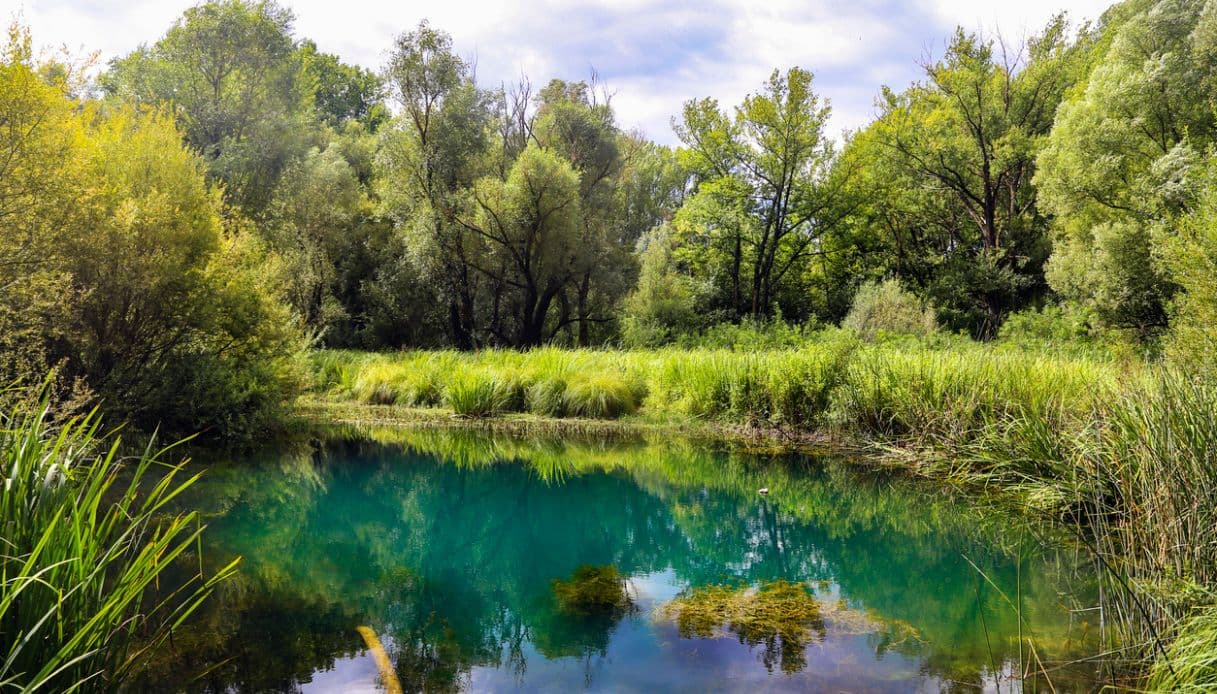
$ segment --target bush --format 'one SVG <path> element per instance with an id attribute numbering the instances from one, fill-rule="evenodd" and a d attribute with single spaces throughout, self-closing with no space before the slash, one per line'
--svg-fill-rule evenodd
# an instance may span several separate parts
<path id="1" fill-rule="evenodd" d="M 855 297 L 854 302 L 842 325 L 853 330 L 864 339 L 873 341 L 884 333 L 904 335 L 927 336 L 937 331 L 937 324 L 933 310 L 912 294 L 904 290 L 896 280 L 890 279 L 880 283 L 869 282 L 860 287 Z"/>
<path id="2" fill-rule="evenodd" d="M 208 185 L 203 158 L 185 147 L 171 114 L 130 107 L 101 108 L 74 100 L 65 85 L 44 82 L 28 51 L 9 44 L 0 58 L 0 120 L 13 125 L 0 134 L 0 147 L 17 164 L 0 186 L 0 196 L 12 202 L 0 243 L 0 264 L 11 270 L 0 286 L 0 378 L 40 376 L 42 367 L 54 365 L 67 383 L 81 382 L 105 401 L 109 412 L 149 429 L 192 431 L 206 429 L 232 436 L 248 435 L 270 423 L 303 385 L 302 352 L 307 343 L 284 299 L 285 276 L 277 259 L 262 249 L 249 225 L 224 205 L 220 191 Z M 38 241 L 27 248 L 26 237 Z"/>

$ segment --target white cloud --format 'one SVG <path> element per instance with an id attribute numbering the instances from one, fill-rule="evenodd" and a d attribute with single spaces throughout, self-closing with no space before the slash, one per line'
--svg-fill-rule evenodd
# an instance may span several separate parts
<path id="1" fill-rule="evenodd" d="M 672 142 L 669 120 L 689 97 L 713 96 L 725 105 L 736 103 L 762 82 L 774 68 L 805 67 L 815 72 L 820 91 L 834 102 L 833 131 L 861 126 L 873 116 L 872 102 L 882 84 L 902 86 L 917 76 L 916 62 L 928 52 L 938 52 L 955 24 L 1018 38 L 1042 26 L 1065 1 L 1074 20 L 1098 17 L 1109 0 L 1032 0 L 979 3 L 969 0 L 771 0 L 762 4 L 745 0 L 556 0 L 448 1 L 435 3 L 389 3 L 372 0 L 280 0 L 295 11 L 297 36 L 313 38 L 321 49 L 363 66 L 379 67 L 396 34 L 411 29 L 423 18 L 452 34 L 458 52 L 477 59 L 479 79 L 489 85 L 527 75 L 538 85 L 553 77 L 586 78 L 594 67 L 615 93 L 614 101 L 623 126 L 640 127 L 657 140 Z M 0 0 L 0 17 L 20 12 L 40 44 L 101 51 L 103 61 L 156 40 L 193 0 Z"/>

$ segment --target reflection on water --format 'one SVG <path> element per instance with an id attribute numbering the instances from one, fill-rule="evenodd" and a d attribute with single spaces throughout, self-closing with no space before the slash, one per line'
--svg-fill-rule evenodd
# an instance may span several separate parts
<path id="1" fill-rule="evenodd" d="M 381 637 L 405 690 L 653 691 L 766 689 L 875 691 L 950 690 L 1020 686 L 1071 690 L 1087 686 L 1095 667 L 1062 664 L 1094 652 L 1090 589 L 1075 574 L 1073 552 L 1053 548 L 1015 520 L 989 509 L 981 511 L 885 474 L 862 474 L 855 465 L 826 459 L 762 457 L 681 442 L 520 440 L 465 431 L 351 431 L 300 451 L 213 465 L 186 501 L 209 518 L 202 561 L 214 565 L 242 555 L 241 571 L 180 630 L 137 689 L 209 691 L 377 691 L 377 670 L 354 627 L 367 624 Z M 620 609 L 564 609 L 562 595 L 593 595 L 597 586 L 619 585 L 625 596 Z M 1019 683 L 1009 680 L 1042 669 L 1049 672 Z M 181 571 L 197 570 L 199 557 L 187 557 Z"/>

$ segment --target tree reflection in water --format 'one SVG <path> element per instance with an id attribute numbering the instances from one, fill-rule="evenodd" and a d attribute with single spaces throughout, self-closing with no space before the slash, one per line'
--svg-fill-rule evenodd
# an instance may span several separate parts
<path id="1" fill-rule="evenodd" d="M 562 661 L 578 660 L 588 681 L 606 687 L 644 670 L 650 687 L 715 681 L 714 663 L 682 661 L 683 638 L 719 642 L 726 637 L 746 651 L 759 648 L 756 678 L 777 667 L 776 677 L 824 677 L 807 666 L 809 648 L 834 661 L 835 675 L 941 687 L 983 683 L 994 671 L 1019 668 L 1019 634 L 1033 638 L 1040 659 L 1054 663 L 1090 652 L 1094 634 L 1066 608 L 1093 602 L 1087 586 L 1073 574 L 1072 554 L 1038 542 L 1014 519 L 839 460 L 761 456 L 683 441 L 521 439 L 462 431 L 360 430 L 269 459 L 214 463 L 184 503 L 202 509 L 210 520 L 202 560 L 213 564 L 241 554 L 241 572 L 179 632 L 144 680 L 148 690 L 289 691 L 362 650 L 354 625 L 367 624 L 382 636 L 406 690 L 457 690 L 488 669 L 508 674 L 517 687 L 542 686 Z M 761 628 L 736 614 L 724 627 L 677 616 L 678 642 L 670 641 L 659 615 L 670 598 L 711 590 L 784 598 L 786 609 L 799 602 L 796 588 L 817 606 L 798 630 Z M 553 586 L 583 566 L 613 567 L 633 590 L 638 608 L 579 615 L 561 609 Z M 1090 677 L 1090 671 L 1074 668 L 1053 677 Z"/>

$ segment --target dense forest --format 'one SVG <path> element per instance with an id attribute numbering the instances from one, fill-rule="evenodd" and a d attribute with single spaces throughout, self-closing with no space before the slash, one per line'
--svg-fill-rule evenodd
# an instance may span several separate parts
<path id="1" fill-rule="evenodd" d="M 35 377 L 53 367 L 64 398 L 94 398 L 137 422 L 183 430 L 249 431 L 301 387 L 300 353 L 310 345 L 382 350 L 415 347 L 651 346 L 692 339 L 722 324 L 816 327 L 843 321 L 863 286 L 873 299 L 920 304 L 918 326 L 988 340 L 1008 336 L 1126 345 L 1135 352 L 1196 360 L 1213 353 L 1215 213 L 1213 80 L 1217 74 L 1217 11 L 1199 0 L 1129 0 L 1114 6 L 1097 23 L 1074 27 L 1063 14 L 1020 46 L 959 30 L 911 86 L 879 88 L 874 122 L 841 138 L 825 130 L 831 106 L 804 67 L 777 70 L 738 105 L 694 98 L 671 120 L 681 146 L 665 147 L 617 124 L 610 92 L 594 79 L 482 86 L 445 32 L 425 22 L 401 34 L 378 71 L 348 64 L 294 33 L 292 12 L 276 3 L 223 0 L 192 7 L 158 39 L 99 68 L 71 56 L 37 56 L 27 30 L 11 27 L 0 74 L 0 217 L 7 232 L 0 239 L 0 378 Z"/>

